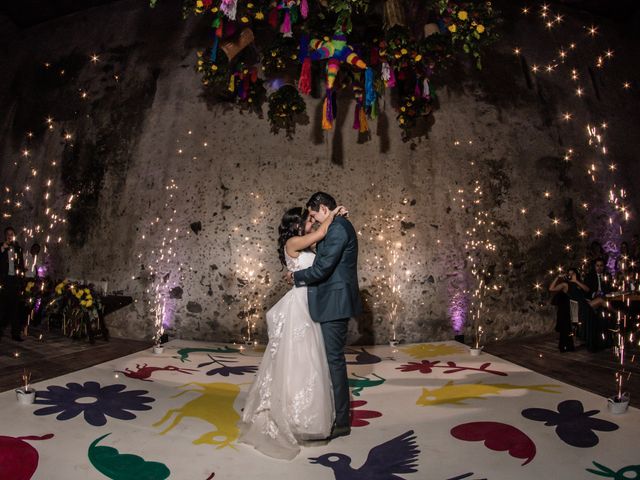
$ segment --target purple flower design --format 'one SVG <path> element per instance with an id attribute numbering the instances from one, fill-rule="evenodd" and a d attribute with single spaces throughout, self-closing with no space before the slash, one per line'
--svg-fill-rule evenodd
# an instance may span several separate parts
<path id="1" fill-rule="evenodd" d="M 88 381 L 83 385 L 76 383 L 67 383 L 66 387 L 56 385 L 47 387 L 47 391 L 37 391 L 35 404 L 52 405 L 47 407 L 36 410 L 34 414 L 39 416 L 57 414 L 56 419 L 61 420 L 68 420 L 74 418 L 83 412 L 85 420 L 93 426 L 101 426 L 106 424 L 108 416 L 122 420 L 131 420 L 137 418 L 130 410 L 142 411 L 152 409 L 147 403 L 154 402 L 155 398 L 142 396 L 149 392 L 145 390 L 134 390 L 124 391 L 127 385 L 115 384 L 102 387 L 98 382 Z"/>

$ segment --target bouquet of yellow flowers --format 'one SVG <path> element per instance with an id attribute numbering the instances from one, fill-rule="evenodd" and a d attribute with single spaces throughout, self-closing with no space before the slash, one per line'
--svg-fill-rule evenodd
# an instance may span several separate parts
<path id="1" fill-rule="evenodd" d="M 62 314 L 62 333 L 73 338 L 81 338 L 87 336 L 93 344 L 95 334 L 101 324 L 102 306 L 99 297 L 90 285 L 85 285 L 66 279 L 56 285 L 53 298 L 47 305 L 47 313 L 52 314 Z"/>

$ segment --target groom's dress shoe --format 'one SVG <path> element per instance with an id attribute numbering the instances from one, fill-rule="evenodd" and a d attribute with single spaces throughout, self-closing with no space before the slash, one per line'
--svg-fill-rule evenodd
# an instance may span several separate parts
<path id="1" fill-rule="evenodd" d="M 346 436 L 350 435 L 351 431 L 351 430 L 350 426 L 345 426 L 339 427 L 335 426 L 329 438 L 334 439 L 339 437 Z"/>

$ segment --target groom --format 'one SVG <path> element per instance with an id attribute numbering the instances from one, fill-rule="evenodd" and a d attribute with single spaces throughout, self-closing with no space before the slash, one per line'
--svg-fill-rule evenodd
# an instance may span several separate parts
<path id="1" fill-rule="evenodd" d="M 307 286 L 309 308 L 312 319 L 321 325 L 333 388 L 336 416 L 331 438 L 350 434 L 350 399 L 344 350 L 346 343 L 349 318 L 361 314 L 362 307 L 359 293 L 357 269 L 358 246 L 357 235 L 351 223 L 344 216 L 336 216 L 330 226 L 324 239 L 317 244 L 316 255 L 313 265 L 306 269 L 295 272 L 293 277 L 296 287 Z M 333 197 L 323 192 L 317 192 L 310 198 L 306 205 L 314 222 L 322 223 L 337 205 Z"/>

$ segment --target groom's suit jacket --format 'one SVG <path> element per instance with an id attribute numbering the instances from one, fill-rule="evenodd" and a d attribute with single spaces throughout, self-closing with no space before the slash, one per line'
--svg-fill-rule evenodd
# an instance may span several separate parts
<path id="1" fill-rule="evenodd" d="M 297 287 L 308 286 L 308 301 L 311 318 L 315 321 L 321 323 L 341 319 L 347 319 L 361 313 L 362 307 L 359 292 L 357 268 L 358 248 L 357 235 L 351 223 L 343 217 L 337 215 L 332 222 L 324 239 L 317 244 L 316 256 L 312 266 L 294 273 L 294 280 Z"/>

